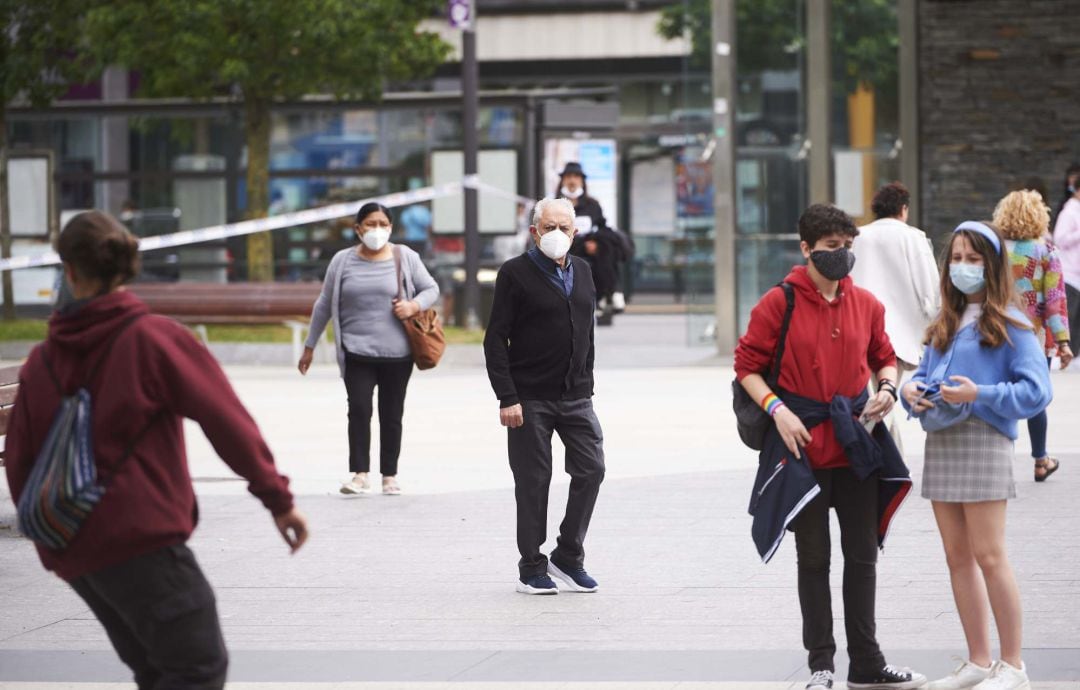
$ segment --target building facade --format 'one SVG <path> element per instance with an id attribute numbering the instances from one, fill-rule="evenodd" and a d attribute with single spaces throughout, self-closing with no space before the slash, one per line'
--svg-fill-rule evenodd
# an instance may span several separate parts
<path id="1" fill-rule="evenodd" d="M 1001 194 L 1038 176 L 1057 203 L 1065 167 L 1080 157 L 1080 82 L 1070 77 L 1080 63 L 1080 43 L 1068 27 L 1070 0 L 859 0 L 477 0 L 481 99 L 480 121 L 481 171 L 509 191 L 533 198 L 554 192 L 557 171 L 568 158 L 581 157 L 610 222 L 633 235 L 638 251 L 625 280 L 642 301 L 677 300 L 690 304 L 689 340 L 728 342 L 743 328 L 758 297 L 801 260 L 796 231 L 797 215 L 811 202 L 834 202 L 863 222 L 870 220 L 869 199 L 880 184 L 899 178 L 913 190 L 913 221 L 940 238 L 964 217 L 988 217 Z M 118 214 L 129 201 L 138 233 L 154 234 L 241 219 L 245 209 L 244 156 L 238 109 L 228 103 L 138 102 L 136 72 L 110 70 L 101 83 L 73 92 L 70 99 L 44 111 L 12 109 L 8 136 L 15 150 L 52 152 L 57 212 L 100 206 Z M 382 103 L 338 103 L 316 97 L 277 107 L 273 117 L 271 181 L 273 213 L 428 186 L 449 179 L 462 142 L 458 53 L 430 79 L 387 94 Z M 317 279 L 334 250 L 350 241 L 347 221 L 280 231 L 275 238 L 278 280 Z M 244 279 L 243 241 L 147 258 L 153 278 Z M 398 227 L 450 276 L 461 259 L 461 228 L 451 207 L 432 202 L 409 214 L 409 227 Z M 734 16 L 735 75 L 729 93 L 713 93 L 709 12 L 716 5 Z M 521 246 L 521 220 L 505 204 L 485 225 L 483 262 L 490 267 Z M 699 19 L 698 31 L 663 36 L 659 26 L 673 10 Z M 713 152 L 730 144 L 731 184 L 716 190 Z M 457 47 L 461 35 L 441 17 L 425 25 Z M 714 323 L 713 304 L 733 304 L 731 323 Z M 734 216 L 716 219 L 717 194 L 733 200 Z M 718 131 L 714 119 L 732 110 L 732 131 Z M 718 250 L 733 268 L 730 275 L 713 270 Z"/>

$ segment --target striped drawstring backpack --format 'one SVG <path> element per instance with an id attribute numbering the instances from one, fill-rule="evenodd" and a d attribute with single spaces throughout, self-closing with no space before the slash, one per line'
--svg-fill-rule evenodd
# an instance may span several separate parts
<path id="1" fill-rule="evenodd" d="M 38 544 L 54 550 L 61 550 L 70 544 L 93 509 L 105 493 L 108 481 L 99 481 L 94 456 L 91 429 L 92 403 L 88 387 L 117 338 L 139 315 L 128 320 L 114 332 L 81 386 L 72 395 L 66 395 L 44 352 L 43 360 L 62 401 L 54 417 L 46 439 L 36 458 L 17 506 L 19 530 Z M 130 456 L 135 446 L 155 420 L 157 415 L 136 435 L 114 467 L 114 474 Z"/>

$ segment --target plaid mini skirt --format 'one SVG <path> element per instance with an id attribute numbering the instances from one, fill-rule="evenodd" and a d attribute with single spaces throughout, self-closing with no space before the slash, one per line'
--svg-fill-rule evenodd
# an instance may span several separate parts
<path id="1" fill-rule="evenodd" d="M 1015 498 L 1016 492 L 1013 474 L 1014 442 L 985 421 L 973 415 L 965 420 L 945 429 L 927 434 L 922 482 L 922 497 L 932 500 L 946 502 L 974 502 Z"/>

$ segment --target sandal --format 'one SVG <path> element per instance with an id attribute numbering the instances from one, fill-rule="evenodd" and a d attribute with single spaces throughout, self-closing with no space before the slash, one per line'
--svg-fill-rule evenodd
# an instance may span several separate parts
<path id="1" fill-rule="evenodd" d="M 1037 482 L 1043 482 L 1059 469 L 1061 463 L 1055 458 L 1046 455 L 1045 457 L 1035 460 L 1034 480 Z"/>
<path id="2" fill-rule="evenodd" d="M 401 489 L 395 477 L 386 477 L 383 479 L 382 494 L 390 496 L 396 496 L 401 494 Z"/>

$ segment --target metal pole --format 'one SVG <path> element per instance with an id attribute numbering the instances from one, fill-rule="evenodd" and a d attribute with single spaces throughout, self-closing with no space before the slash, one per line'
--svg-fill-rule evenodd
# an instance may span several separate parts
<path id="1" fill-rule="evenodd" d="M 921 227 L 920 209 L 919 118 L 918 83 L 918 3 L 914 0 L 901 0 L 898 4 L 899 36 L 899 71 L 900 137 L 902 144 L 900 152 L 901 179 L 911 193 L 909 209 L 909 223 Z"/>
<path id="2" fill-rule="evenodd" d="M 831 65 L 831 0 L 807 0 L 807 110 L 808 134 L 811 144 L 809 155 L 809 182 L 811 203 L 830 203 L 833 199 L 832 189 L 830 112 L 832 76 Z"/>
<path id="3" fill-rule="evenodd" d="M 735 238 L 736 228 L 735 187 L 735 138 L 736 53 L 735 49 L 736 29 L 735 0 L 712 0 L 712 69 L 713 125 L 711 158 L 714 189 L 714 267 L 715 335 L 718 352 L 729 356 L 734 350 L 738 333 L 736 302 Z"/>
<path id="4" fill-rule="evenodd" d="M 479 328 L 479 287 L 476 277 L 479 269 L 480 240 L 478 228 L 478 190 L 468 182 L 475 179 L 478 171 L 478 140 L 477 131 L 478 109 L 478 70 L 476 58 L 476 5 L 474 1 L 470 23 L 463 31 L 462 87 L 463 93 L 463 127 L 464 173 L 466 184 L 464 191 L 465 270 L 464 296 L 465 300 L 466 328 L 474 330 Z"/>

